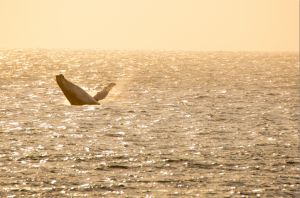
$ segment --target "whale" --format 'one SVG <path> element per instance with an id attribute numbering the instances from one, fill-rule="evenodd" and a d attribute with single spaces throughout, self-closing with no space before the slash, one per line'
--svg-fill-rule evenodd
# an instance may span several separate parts
<path id="1" fill-rule="evenodd" d="M 78 86 L 69 81 L 61 74 L 57 75 L 56 76 L 56 81 L 58 85 L 67 99 L 70 103 L 72 105 L 100 105 L 99 100 L 103 100 L 108 94 L 113 87 L 116 86 L 116 83 L 111 83 L 107 86 L 101 91 L 97 93 L 94 97 L 90 96 L 88 93 Z"/>

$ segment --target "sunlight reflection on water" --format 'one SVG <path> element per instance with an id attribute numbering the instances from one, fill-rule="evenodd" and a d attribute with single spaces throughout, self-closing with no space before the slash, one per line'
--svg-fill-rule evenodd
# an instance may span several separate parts
<path id="1" fill-rule="evenodd" d="M 44 196 L 117 196 L 121 194 L 131 196 L 181 197 L 202 196 L 297 196 L 299 186 L 298 129 L 299 124 L 298 53 L 230 52 L 184 52 L 68 50 L 0 50 L 0 67 L 1 95 L 0 114 L 1 138 L 0 169 L 3 175 L 0 183 L 3 188 L 3 196 L 23 195 Z M 111 82 L 118 84 L 98 106 L 71 106 L 55 82 L 55 75 L 63 73 L 66 78 L 93 95 Z"/>

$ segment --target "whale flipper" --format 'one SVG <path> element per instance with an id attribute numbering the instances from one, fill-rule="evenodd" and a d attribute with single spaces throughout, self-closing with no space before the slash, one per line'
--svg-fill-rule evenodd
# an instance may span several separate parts
<path id="1" fill-rule="evenodd" d="M 115 83 L 111 83 L 106 87 L 102 90 L 103 91 L 97 93 L 93 98 L 97 101 L 104 99 L 108 94 L 111 89 L 117 84 Z"/>

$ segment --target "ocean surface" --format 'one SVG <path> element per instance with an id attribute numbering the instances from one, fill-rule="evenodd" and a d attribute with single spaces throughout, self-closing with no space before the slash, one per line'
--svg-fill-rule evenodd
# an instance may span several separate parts
<path id="1" fill-rule="evenodd" d="M 299 52 L 210 52 L 103 50 L 5 49 L 1 48 L 0 56 L 0 197 L 190 197 L 299 197 Z M 70 81 L 86 90 L 92 96 L 113 81 L 117 84 L 99 106 L 71 106 L 56 83 L 55 76 L 61 73 Z"/>

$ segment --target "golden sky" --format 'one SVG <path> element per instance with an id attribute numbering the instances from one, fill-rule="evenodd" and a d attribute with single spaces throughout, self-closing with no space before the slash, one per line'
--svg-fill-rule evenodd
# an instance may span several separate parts
<path id="1" fill-rule="evenodd" d="M 202 50 L 259 51 L 299 51 L 299 0 L 167 0 L 63 0 L 0 0 L 0 48 L 9 47 L 70 48 L 128 49 L 188 50 Z"/>

